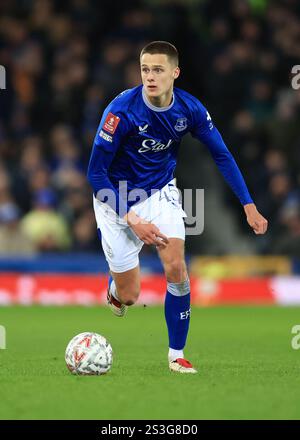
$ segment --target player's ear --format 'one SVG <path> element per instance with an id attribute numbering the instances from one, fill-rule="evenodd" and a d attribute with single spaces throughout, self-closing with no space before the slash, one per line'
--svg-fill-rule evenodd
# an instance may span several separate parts
<path id="1" fill-rule="evenodd" d="M 180 73 L 180 68 L 178 67 L 176 67 L 173 73 L 174 80 L 175 79 L 177 79 L 179 77 Z"/>

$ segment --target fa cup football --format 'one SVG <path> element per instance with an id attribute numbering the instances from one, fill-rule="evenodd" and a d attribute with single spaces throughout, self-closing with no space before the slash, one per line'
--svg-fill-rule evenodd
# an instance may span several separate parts
<path id="1" fill-rule="evenodd" d="M 113 352 L 110 344 L 105 337 L 99 334 L 90 332 L 85 332 L 77 335 L 71 339 L 67 346 L 65 353 L 65 359 L 67 367 L 72 374 L 83 375 L 102 375 L 106 373 L 111 369 L 113 358 Z"/>

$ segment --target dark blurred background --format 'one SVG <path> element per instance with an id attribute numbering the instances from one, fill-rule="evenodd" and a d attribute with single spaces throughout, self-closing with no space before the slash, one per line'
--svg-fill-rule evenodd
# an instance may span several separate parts
<path id="1" fill-rule="evenodd" d="M 176 175 L 179 188 L 205 188 L 205 229 L 203 235 L 187 237 L 187 252 L 192 255 L 253 254 L 274 254 L 300 256 L 300 92 L 291 88 L 291 70 L 293 65 L 300 64 L 300 2 L 293 0 L 272 1 L 264 0 L 231 0 L 218 2 L 210 0 L 142 0 L 138 1 L 104 0 L 0 0 L 0 64 L 5 67 L 7 86 L 0 94 L 0 252 L 6 255 L 14 253 L 28 255 L 38 252 L 73 252 L 98 251 L 102 248 L 97 237 L 90 188 L 86 179 L 86 170 L 94 136 L 103 110 L 115 94 L 140 84 L 139 53 L 142 47 L 151 40 L 168 40 L 177 46 L 180 54 L 181 76 L 176 84 L 198 97 L 209 110 L 226 143 L 239 164 L 257 206 L 270 222 L 269 232 L 264 237 L 256 237 L 248 228 L 241 205 L 224 182 L 206 149 L 189 136 L 182 143 Z M 143 252 L 151 254 L 154 250 L 145 246 Z"/>

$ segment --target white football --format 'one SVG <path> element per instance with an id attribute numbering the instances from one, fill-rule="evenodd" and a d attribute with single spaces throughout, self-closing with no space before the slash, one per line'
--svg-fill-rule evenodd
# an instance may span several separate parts
<path id="1" fill-rule="evenodd" d="M 68 368 L 72 374 L 83 375 L 101 375 L 106 373 L 111 369 L 113 358 L 113 353 L 111 345 L 106 339 L 106 338 L 96 333 L 88 332 L 77 334 L 74 338 L 73 337 L 67 346 L 65 353 L 65 360 Z"/>

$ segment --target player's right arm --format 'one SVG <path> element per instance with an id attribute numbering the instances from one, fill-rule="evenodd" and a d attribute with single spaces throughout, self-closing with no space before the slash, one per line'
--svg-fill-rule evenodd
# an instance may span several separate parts
<path id="1" fill-rule="evenodd" d="M 124 217 L 124 219 L 133 230 L 140 239 L 146 244 L 151 245 L 155 245 L 160 248 L 164 248 L 169 242 L 168 238 L 160 232 L 159 228 L 153 224 L 138 216 L 134 211 L 135 210 L 130 210 Z"/>
<path id="2" fill-rule="evenodd" d="M 116 154 L 122 143 L 122 141 L 130 129 L 130 123 L 125 114 L 115 111 L 109 106 L 104 113 L 101 120 L 95 137 L 92 151 L 89 163 L 87 175 L 88 180 L 92 187 L 95 197 L 102 202 L 107 203 L 118 215 L 124 219 L 140 239 L 146 244 L 164 247 L 168 242 L 167 237 L 162 234 L 156 226 L 139 217 L 128 205 L 127 200 L 127 193 L 125 200 L 113 185 L 109 178 L 108 173 L 111 164 Z"/>
<path id="3" fill-rule="evenodd" d="M 110 105 L 104 112 L 95 137 L 88 167 L 87 176 L 89 182 L 93 190 L 94 196 L 100 201 L 108 204 L 118 215 L 123 216 L 129 211 L 127 200 L 123 199 L 110 180 L 108 174 L 110 166 L 120 146 L 122 141 L 129 129 L 129 122 L 124 115 L 111 109 Z"/>

